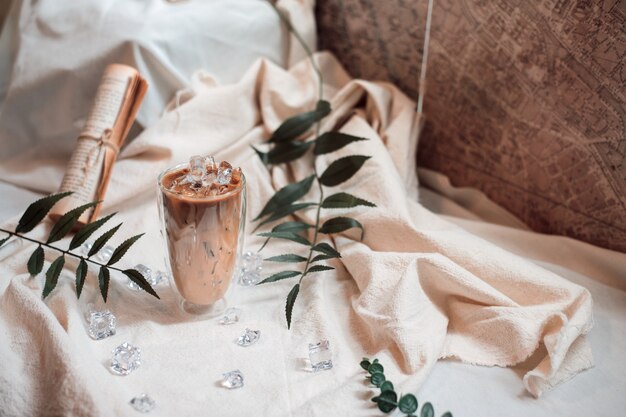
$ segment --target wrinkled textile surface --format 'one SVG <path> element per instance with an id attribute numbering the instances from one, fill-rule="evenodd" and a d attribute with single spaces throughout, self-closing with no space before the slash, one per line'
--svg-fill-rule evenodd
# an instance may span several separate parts
<path id="1" fill-rule="evenodd" d="M 76 302 L 72 272 L 64 271 L 57 288 L 45 303 L 40 300 L 42 277 L 29 278 L 24 266 L 30 252 L 24 247 L 0 264 L 3 281 L 0 316 L 3 338 L 0 402 L 8 414 L 51 414 L 100 415 L 128 413 L 128 400 L 143 391 L 157 398 L 162 415 L 198 415 L 210 410 L 213 415 L 353 415 L 374 414 L 358 363 L 362 355 L 379 355 L 388 366 L 389 376 L 411 390 L 421 385 L 439 358 L 456 358 L 471 364 L 509 366 L 522 362 L 538 350 L 538 364 L 523 376 L 523 385 L 535 396 L 592 365 L 592 355 L 583 335 L 592 328 L 592 302 L 588 291 L 437 216 L 418 203 L 414 156 L 417 132 L 413 103 L 390 84 L 351 80 L 331 55 L 318 56 L 325 83 L 324 94 L 335 109 L 322 125 L 322 131 L 337 126 L 344 132 L 370 139 L 317 159 L 320 172 L 336 157 L 356 152 L 372 156 L 359 173 L 339 188 L 376 203 L 379 207 L 350 210 L 366 229 L 363 241 L 350 231 L 332 238 L 344 258 L 330 263 L 338 269 L 304 279 L 290 332 L 284 323 L 284 299 L 293 283 L 288 280 L 253 288 L 233 287 L 228 301 L 245 309 L 240 324 L 220 327 L 215 320 L 191 321 L 179 314 L 170 288 L 160 288 L 161 301 L 125 289 L 122 278 L 114 276 L 108 306 L 118 317 L 118 334 L 102 341 L 91 341 L 85 333 L 82 317 L 87 301 L 98 300 L 95 276 L 90 273 L 82 299 Z M 125 233 L 147 232 L 124 260 L 130 266 L 140 262 L 159 268 L 163 258 L 155 199 L 157 172 L 194 154 L 212 154 L 242 167 L 247 177 L 250 220 L 277 189 L 312 172 L 308 162 L 266 170 L 249 145 L 262 143 L 284 118 L 315 106 L 316 86 L 309 62 L 302 62 L 287 72 L 266 61 L 258 61 L 237 84 L 218 86 L 211 80 L 195 83 L 194 94 L 188 93 L 157 122 L 124 149 L 115 168 L 102 215 L 119 210 Z M 143 348 L 144 365 L 129 377 L 114 376 L 106 370 L 111 349 L 126 340 Z M 314 374 L 304 371 L 308 343 L 329 339 L 335 364 L 333 371 Z M 5 163 L 6 178 L 20 184 L 23 179 L 60 181 L 61 167 L 28 166 L 12 177 Z M 245 375 L 245 388 L 231 392 L 218 387 L 221 373 L 239 368 Z M 245 327 L 262 330 L 261 342 L 244 350 L 233 342 Z M 272 242 L 263 252 L 267 256 L 300 250 L 292 245 Z M 257 249 L 262 240 L 249 233 L 246 246 Z M 300 213 L 303 220 L 314 221 L 313 209 Z M 341 212 L 323 210 L 322 221 Z M 43 225 L 33 234 L 45 234 Z M 317 198 L 313 190 L 307 200 Z M 266 273 L 278 271 L 273 265 Z"/>
<path id="2" fill-rule="evenodd" d="M 83 0 L 76 2 L 53 0 L 15 0 L 0 37 L 0 162 L 18 156 L 31 159 L 67 159 L 87 117 L 106 64 L 121 63 L 136 67 L 151 85 L 137 115 L 137 123 L 143 127 L 153 124 L 176 92 L 190 84 L 192 74 L 199 68 L 209 72 L 221 83 L 236 82 L 258 58 L 264 57 L 281 66 L 287 67 L 305 57 L 301 48 L 291 48 L 290 34 L 281 27 L 278 17 L 267 2 L 254 0 L 214 0 L 171 2 L 163 0 Z M 313 47 L 315 43 L 313 4 L 311 0 L 282 0 L 277 3 L 296 25 L 303 28 L 305 38 Z"/>

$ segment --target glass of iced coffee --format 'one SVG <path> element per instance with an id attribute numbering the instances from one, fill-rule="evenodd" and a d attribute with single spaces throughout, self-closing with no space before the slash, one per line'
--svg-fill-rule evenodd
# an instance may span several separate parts
<path id="1" fill-rule="evenodd" d="M 158 202 L 170 269 L 174 288 L 180 296 L 180 306 L 187 313 L 210 316 L 219 315 L 226 306 L 224 297 L 236 272 L 238 259 L 243 246 L 246 205 L 246 189 L 245 178 L 240 168 L 234 168 L 226 161 L 216 164 L 212 157 L 193 156 L 188 163 L 179 165 L 164 171 L 158 178 Z"/>

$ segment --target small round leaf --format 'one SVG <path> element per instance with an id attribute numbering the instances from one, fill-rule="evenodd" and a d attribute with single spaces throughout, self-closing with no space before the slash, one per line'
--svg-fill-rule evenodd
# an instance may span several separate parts
<path id="1" fill-rule="evenodd" d="M 370 372 L 372 374 L 377 372 L 382 373 L 384 372 L 384 369 L 382 365 L 378 363 L 374 362 L 368 368 L 368 372 Z"/>
<path id="2" fill-rule="evenodd" d="M 376 372 L 371 375 L 371 383 L 376 386 L 379 387 L 385 382 L 385 377 L 383 373 L 379 372 Z"/>
<path id="3" fill-rule="evenodd" d="M 371 365 L 370 361 L 368 359 L 364 358 L 360 363 L 360 365 L 363 369 L 367 371 L 369 366 Z"/>
<path id="4" fill-rule="evenodd" d="M 386 381 L 381 384 L 380 388 L 382 392 L 392 390 L 394 390 L 394 387 L 391 381 Z"/>
<path id="5" fill-rule="evenodd" d="M 399 408 L 403 413 L 407 414 L 411 414 L 417 410 L 418 406 L 418 401 L 413 394 L 405 394 L 400 398 L 399 403 Z"/>
<path id="6" fill-rule="evenodd" d="M 421 410 L 420 417 L 434 417 L 434 409 L 431 403 L 428 402 L 423 405 Z"/>
<path id="7" fill-rule="evenodd" d="M 386 391 L 377 396 L 375 402 L 377 403 L 378 407 L 382 412 L 387 413 L 391 412 L 398 406 L 397 401 L 397 395 L 395 391 Z"/>

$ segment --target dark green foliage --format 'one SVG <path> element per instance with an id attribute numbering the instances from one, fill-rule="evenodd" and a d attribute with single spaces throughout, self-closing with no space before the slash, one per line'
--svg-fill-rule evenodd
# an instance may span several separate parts
<path id="1" fill-rule="evenodd" d="M 327 220 L 322 226 L 319 230 L 320 233 L 329 234 L 333 233 L 337 233 L 353 228 L 357 228 L 361 229 L 361 240 L 363 237 L 364 229 L 361 223 L 354 219 L 346 217 L 338 217 Z"/>
<path id="2" fill-rule="evenodd" d="M 100 267 L 98 277 L 100 290 L 103 299 L 106 303 L 107 299 L 108 292 L 110 277 L 110 273 L 107 267 L 105 266 Z"/>
<path id="3" fill-rule="evenodd" d="M 308 257 L 293 254 L 271 257 L 266 260 L 277 262 L 305 263 L 301 271 L 285 271 L 277 273 L 265 279 L 261 283 L 275 282 L 300 275 L 300 280 L 292 289 L 287 299 L 286 309 L 287 323 L 290 328 L 293 308 L 299 289 L 299 284 L 307 274 L 335 269 L 329 266 L 309 264 L 335 258 L 341 258 L 339 252 L 327 243 L 318 243 L 318 235 L 337 233 L 354 227 L 360 228 L 363 236 L 363 226 L 356 220 L 345 217 L 331 219 L 320 228 L 320 209 L 345 209 L 358 206 L 375 207 L 373 203 L 344 192 L 334 194 L 324 199 L 323 187 L 333 187 L 345 182 L 357 173 L 370 156 L 358 155 L 350 155 L 332 161 L 320 176 L 315 168 L 314 173 L 297 182 L 290 184 L 278 190 L 265 205 L 254 221 L 260 221 L 257 228 L 290 215 L 298 215 L 298 211 L 316 206 L 315 224 L 311 225 L 297 221 L 289 221 L 274 227 L 271 232 L 258 234 L 266 239 L 260 248 L 259 252 L 267 245 L 271 238 L 286 239 L 309 247 Z M 291 162 L 308 155 L 313 157 L 311 165 L 316 166 L 315 158 L 320 155 L 327 155 L 352 144 L 367 139 L 338 132 L 331 131 L 320 134 L 322 119 L 331 113 L 330 103 L 322 99 L 323 88 L 322 74 L 308 47 L 276 6 L 268 1 L 281 19 L 307 52 L 319 80 L 319 99 L 314 110 L 295 115 L 286 119 L 273 133 L 268 141 L 270 146 L 268 152 L 252 147 L 263 163 L 267 165 Z M 318 203 L 300 202 L 297 201 L 309 193 L 315 181 L 319 192 L 319 199 Z M 312 240 L 300 234 L 313 227 L 313 235 Z M 315 134 L 312 139 L 305 134 L 314 130 Z M 320 252 L 315 257 L 312 252 Z"/>
<path id="4" fill-rule="evenodd" d="M 330 196 L 325 199 L 322 204 L 322 208 L 335 209 L 339 209 L 350 208 L 358 206 L 362 206 L 375 207 L 375 204 L 363 199 L 361 199 L 350 194 L 341 192 L 342 193 L 337 193 Z"/>
<path id="5" fill-rule="evenodd" d="M 98 238 L 96 240 L 91 248 L 88 253 L 88 257 L 92 256 L 99 252 L 106 244 L 109 240 L 117 231 L 121 227 L 122 223 L 121 223 L 106 232 Z"/>
<path id="6" fill-rule="evenodd" d="M 44 262 L 44 251 L 40 244 L 32 254 L 28 261 L 27 266 L 28 270 L 31 275 L 37 275 L 42 271 Z"/>
<path id="7" fill-rule="evenodd" d="M 77 297 L 80 298 L 88 270 L 88 265 L 85 259 L 81 259 L 77 268 L 76 273 L 76 287 Z"/>
<path id="8" fill-rule="evenodd" d="M 91 202 L 86 204 L 85 204 L 71 210 L 60 217 L 53 227 L 46 242 L 47 243 L 53 243 L 63 238 L 75 225 L 79 218 L 86 210 L 95 206 L 101 202 Z"/>
<path id="9" fill-rule="evenodd" d="M 329 153 L 337 150 L 342 148 L 350 143 L 358 141 L 367 140 L 367 139 L 346 134 L 338 132 L 326 132 L 319 137 L 315 142 L 314 154 L 319 155 Z"/>
<path id="10" fill-rule="evenodd" d="M 385 413 L 389 413 L 393 411 L 397 408 L 408 417 L 415 417 L 414 413 L 417 411 L 419 404 L 417 398 L 412 394 L 405 394 L 398 396 L 391 381 L 386 380 L 384 373 L 384 368 L 376 358 L 371 363 L 368 358 L 364 358 L 360 363 L 361 368 L 367 371 L 369 383 L 380 389 L 380 394 L 372 398 L 372 401 L 377 404 L 379 410 Z M 432 405 L 427 402 L 422 407 L 420 417 L 434 417 L 434 410 Z M 453 417 L 450 412 L 446 412 L 441 417 Z"/>
<path id="11" fill-rule="evenodd" d="M 96 230 L 117 213 L 113 213 L 93 222 L 89 223 L 85 225 L 80 229 L 79 229 L 70 242 L 69 249 L 72 250 L 78 247 L 84 243 Z"/>
<path id="12" fill-rule="evenodd" d="M 158 299 L 161 299 L 142 274 L 138 271 L 134 269 L 126 269 L 121 272 L 128 277 L 132 281 L 145 291 Z"/>
<path id="13" fill-rule="evenodd" d="M 63 254 L 56 259 L 52 263 L 46 273 L 46 278 L 42 295 L 42 298 L 46 298 L 52 291 L 56 287 L 58 280 L 60 274 L 63 268 L 65 261 Z"/>
<path id="14" fill-rule="evenodd" d="M 90 258 L 103 248 L 109 240 L 117 231 L 121 227 L 121 223 L 103 234 L 95 241 L 86 258 L 71 252 L 82 244 L 107 221 L 112 217 L 115 213 L 85 225 L 74 235 L 67 251 L 51 244 L 64 238 L 73 229 L 81 215 L 88 209 L 96 206 L 100 202 L 93 202 L 85 204 L 73 209 L 61 216 L 54 224 L 45 242 L 29 238 L 21 235 L 32 230 L 38 223 L 42 221 L 53 206 L 61 199 L 68 196 L 72 192 L 67 192 L 47 196 L 32 203 L 25 211 L 18 223 L 15 232 L 3 229 L 0 230 L 10 235 L 0 240 L 0 247 L 13 236 L 39 244 L 30 257 L 27 263 L 27 268 L 30 274 L 35 275 L 40 273 L 43 269 L 45 258 L 44 247 L 63 253 L 51 263 L 46 272 L 46 277 L 42 297 L 47 297 L 55 288 L 62 270 L 65 264 L 65 255 L 80 259 L 76 272 L 76 294 L 80 297 L 88 272 L 88 262 L 100 266 L 98 277 L 99 285 L 103 299 L 107 300 L 110 278 L 110 270 L 121 271 L 148 293 L 158 298 L 157 294 L 141 274 L 135 270 L 121 270 L 111 265 L 119 262 L 129 249 L 143 234 L 136 235 L 126 240 L 115 249 L 107 265 L 95 261 Z"/>
<path id="15" fill-rule="evenodd" d="M 300 285 L 296 284 L 292 289 L 288 295 L 286 302 L 286 316 L 288 328 L 289 329 L 291 325 L 292 314 L 293 308 L 294 305 L 299 292 L 299 289 Z"/>
<path id="16" fill-rule="evenodd" d="M 64 192 L 66 193 L 54 194 L 37 200 L 28 207 L 18 222 L 16 229 L 16 233 L 26 233 L 32 230 L 38 223 L 42 221 L 53 206 L 63 198 L 73 193 L 69 192 Z"/>
<path id="17" fill-rule="evenodd" d="M 331 163 L 320 177 L 320 182 L 324 185 L 330 187 L 336 186 L 350 179 L 363 165 L 371 156 L 353 155 L 341 158 Z"/>

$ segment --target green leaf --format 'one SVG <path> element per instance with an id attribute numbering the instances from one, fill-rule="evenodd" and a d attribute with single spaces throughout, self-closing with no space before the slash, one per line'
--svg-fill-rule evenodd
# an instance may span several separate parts
<path id="1" fill-rule="evenodd" d="M 106 265 L 112 265 L 116 263 L 125 255 L 128 250 L 138 239 L 142 237 L 146 233 L 141 233 L 130 238 L 126 240 L 115 249 L 110 259 Z"/>
<path id="2" fill-rule="evenodd" d="M 319 254 L 321 255 L 317 255 L 311 260 L 312 264 L 314 262 L 316 262 L 329 259 L 336 258 L 336 256 L 327 255 L 323 254 Z"/>
<path id="3" fill-rule="evenodd" d="M 322 242 L 323 243 L 319 243 L 312 247 L 312 251 L 320 252 L 327 255 L 338 258 L 341 258 L 341 254 L 330 245 L 328 243 Z"/>
<path id="4" fill-rule="evenodd" d="M 319 230 L 320 233 L 329 234 L 333 233 L 337 233 L 353 228 L 357 228 L 361 229 L 361 239 L 363 239 L 364 229 L 361 223 L 354 219 L 346 217 L 338 217 L 327 220 L 322 226 Z"/>
<path id="5" fill-rule="evenodd" d="M 451 412 L 446 412 L 440 417 L 453 417 L 453 416 Z"/>
<path id="6" fill-rule="evenodd" d="M 395 391 L 383 391 L 378 397 L 374 397 L 378 407 L 381 411 L 385 413 L 389 413 L 394 410 L 397 406 L 397 395 Z"/>
<path id="7" fill-rule="evenodd" d="M 266 232 L 264 233 L 260 233 L 256 235 L 263 237 L 283 239 L 293 241 L 299 243 L 303 245 L 310 246 L 310 242 L 305 238 L 301 236 L 294 233 L 288 232 Z"/>
<path id="8" fill-rule="evenodd" d="M 63 268 L 65 261 L 63 254 L 56 259 L 52 263 L 48 269 L 46 273 L 46 279 L 42 295 L 44 299 L 53 291 L 57 284 L 59 275 Z"/>
<path id="9" fill-rule="evenodd" d="M 302 272 L 290 270 L 292 271 L 284 271 L 276 273 L 258 283 L 257 285 L 274 282 L 285 279 L 289 278 L 294 277 L 301 274 L 301 273 Z"/>
<path id="10" fill-rule="evenodd" d="M 383 373 L 381 372 L 374 372 L 372 373 L 371 374 L 371 383 L 376 386 L 379 387 L 385 382 L 385 377 Z"/>
<path id="11" fill-rule="evenodd" d="M 285 254 L 281 255 L 275 256 L 268 258 L 266 258 L 265 261 L 278 262 L 292 262 L 296 263 L 300 262 L 304 262 L 308 259 L 304 257 L 299 255 L 293 254 Z"/>
<path id="12" fill-rule="evenodd" d="M 382 392 L 392 390 L 394 390 L 394 387 L 391 381 L 386 381 L 381 384 L 380 388 Z"/>
<path id="13" fill-rule="evenodd" d="M 288 327 L 289 330 L 290 328 L 293 308 L 294 305 L 299 292 L 299 284 L 296 284 L 292 289 L 288 295 L 286 302 L 286 316 Z"/>
<path id="14" fill-rule="evenodd" d="M 290 221 L 283 223 L 276 226 L 271 230 L 274 232 L 294 232 L 294 233 L 309 229 L 314 227 L 312 225 L 299 221 Z"/>
<path id="15" fill-rule="evenodd" d="M 368 369 L 368 371 L 370 374 L 379 373 L 384 373 L 384 369 L 382 365 L 379 363 L 376 362 L 372 363 Z"/>
<path id="16" fill-rule="evenodd" d="M 110 278 L 110 271 L 106 266 L 102 266 L 99 271 L 98 277 L 99 281 L 99 286 L 102 297 L 105 303 L 107 301 L 107 297 L 108 293 Z"/>
<path id="17" fill-rule="evenodd" d="M 422 408 L 420 413 L 420 417 L 434 417 L 434 409 L 431 403 L 427 402 L 422 406 Z"/>
<path id="18" fill-rule="evenodd" d="M 159 295 L 158 295 L 145 278 L 140 272 L 134 269 L 127 269 L 121 272 L 128 277 L 132 281 L 145 291 L 158 299 L 160 299 Z"/>
<path id="19" fill-rule="evenodd" d="M 326 169 L 320 177 L 320 181 L 323 185 L 331 187 L 341 184 L 351 178 L 371 156 L 354 155 L 341 158 L 331 163 Z"/>
<path id="20" fill-rule="evenodd" d="M 70 243 L 69 248 L 71 250 L 76 248 L 83 244 L 93 233 L 107 221 L 117 213 L 112 213 L 112 214 L 85 225 L 80 229 L 77 232 L 72 239 Z"/>
<path id="21" fill-rule="evenodd" d="M 325 271 L 330 270 L 334 270 L 335 268 L 330 266 L 324 265 L 315 265 L 311 267 L 306 271 L 306 274 L 312 273 Z"/>
<path id="22" fill-rule="evenodd" d="M 88 253 L 88 258 L 99 252 L 106 244 L 111 237 L 115 234 L 117 230 L 121 227 L 122 223 L 109 230 L 102 235 L 96 240 L 91 248 Z"/>
<path id="23" fill-rule="evenodd" d="M 0 247 L 6 243 L 11 237 L 11 235 L 7 236 L 7 237 L 0 240 Z"/>
<path id="24" fill-rule="evenodd" d="M 32 230 L 47 214 L 50 210 L 58 201 L 73 193 L 71 192 L 63 192 L 65 193 L 54 194 L 40 199 L 28 206 L 28 207 L 18 222 L 16 229 L 16 233 L 26 233 Z"/>
<path id="25" fill-rule="evenodd" d="M 260 213 L 254 220 L 255 221 L 288 205 L 294 202 L 308 193 L 314 180 L 315 176 L 311 175 L 298 182 L 290 184 L 278 190 L 270 200 L 266 204 Z"/>
<path id="26" fill-rule="evenodd" d="M 363 369 L 367 371 L 370 364 L 371 364 L 369 360 L 367 358 L 363 358 L 363 359 L 360 363 L 360 365 Z"/>
<path id="27" fill-rule="evenodd" d="M 401 411 L 406 414 L 412 414 L 417 410 L 418 406 L 418 401 L 413 394 L 405 394 L 399 399 L 398 406 Z"/>
<path id="28" fill-rule="evenodd" d="M 98 201 L 96 202 L 92 202 L 82 205 L 71 210 L 60 217 L 53 227 L 46 242 L 47 243 L 53 243 L 63 238 L 75 225 L 81 215 L 88 209 L 95 206 L 101 202 Z"/>
<path id="29" fill-rule="evenodd" d="M 85 280 L 88 270 L 88 264 L 82 257 L 76 271 L 76 286 L 77 298 L 81 298 L 80 297 L 84 284 Z"/>
<path id="30" fill-rule="evenodd" d="M 276 226 L 272 228 L 272 232 L 288 232 L 297 233 L 308 229 L 313 228 L 313 226 L 303 222 L 299 221 L 287 221 Z M 259 252 L 264 248 L 271 238 L 269 236 L 263 244 L 259 250 Z"/>
<path id="31" fill-rule="evenodd" d="M 297 211 L 316 205 L 316 203 L 297 203 L 283 207 L 282 207 L 277 210 L 269 217 L 258 225 L 261 226 L 265 224 L 270 223 L 281 218 L 294 213 Z"/>
<path id="32" fill-rule="evenodd" d="M 267 153 L 261 151 L 255 147 L 251 145 L 250 145 L 252 148 L 257 154 L 263 163 L 264 165 L 268 165 L 269 162 L 268 161 Z"/>
<path id="33" fill-rule="evenodd" d="M 314 154 L 319 155 L 329 153 L 337 150 L 353 142 L 367 140 L 367 138 L 359 137 L 354 136 L 338 132 L 326 132 L 317 138 L 315 142 Z"/>
<path id="34" fill-rule="evenodd" d="M 269 141 L 272 142 L 284 142 L 293 140 L 308 130 L 316 122 L 327 116 L 330 112 L 330 104 L 326 101 L 318 101 L 317 105 L 315 110 L 293 116 L 285 120 L 272 135 Z"/>
<path id="35" fill-rule="evenodd" d="M 322 204 L 322 208 L 333 209 L 337 209 L 350 208 L 358 206 L 362 206 L 375 207 L 376 205 L 368 201 L 354 196 L 347 193 L 341 192 L 332 195 L 324 199 Z"/>
<path id="36" fill-rule="evenodd" d="M 278 144 L 271 149 L 267 154 L 266 158 L 268 164 L 278 164 L 292 161 L 303 156 L 313 143 L 312 140 L 308 142 L 287 142 Z"/>
<path id="37" fill-rule="evenodd" d="M 32 254 L 28 261 L 27 266 L 28 270 L 31 275 L 37 275 L 42 271 L 44 262 L 44 251 L 40 244 Z"/>

